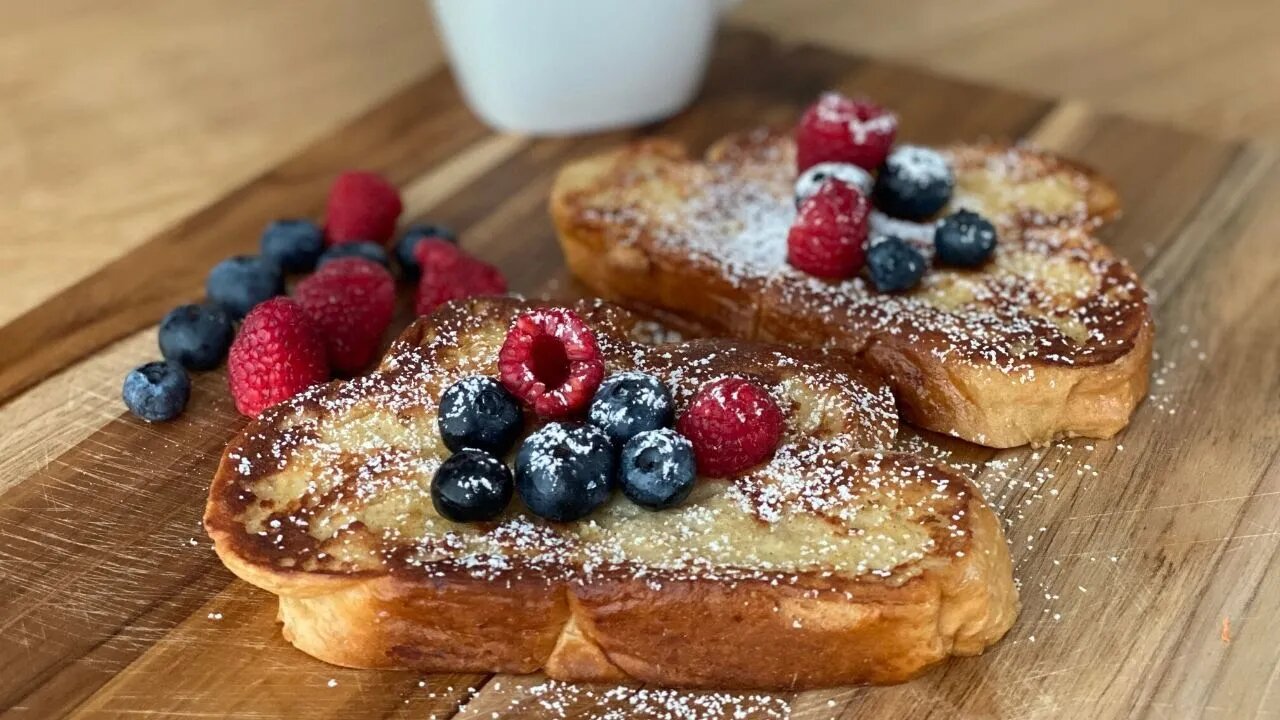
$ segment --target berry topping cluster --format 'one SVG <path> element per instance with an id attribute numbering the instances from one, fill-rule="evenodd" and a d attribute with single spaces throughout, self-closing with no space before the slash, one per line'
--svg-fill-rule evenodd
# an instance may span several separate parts
<path id="1" fill-rule="evenodd" d="M 788 262 L 797 269 L 824 279 L 841 280 L 864 274 L 872 287 L 881 292 L 907 291 L 919 284 L 929 263 L 924 254 L 900 237 L 873 232 L 868 218 L 872 208 L 889 217 L 912 222 L 930 222 L 949 204 L 955 187 L 955 175 L 944 155 L 930 148 L 907 144 L 896 145 L 897 117 L 873 103 L 828 92 L 803 113 L 795 132 L 798 171 L 795 192 L 798 214 L 787 238 Z M 936 222 L 934 258 L 941 264 L 969 268 L 982 265 L 993 254 L 996 238 L 995 226 L 974 212 L 961 210 Z"/>
<path id="2" fill-rule="evenodd" d="M 604 362 L 593 330 L 579 315 L 565 308 L 540 308 L 521 314 L 513 321 L 499 356 L 499 378 L 468 375 L 442 392 L 437 419 L 443 443 L 455 454 L 438 469 L 432 481 L 433 505 L 442 516 L 458 522 L 493 520 L 505 510 L 513 492 L 533 515 L 564 523 L 585 517 L 610 500 L 615 489 L 636 504 L 654 511 L 679 505 L 691 494 L 697 474 L 728 477 L 770 459 L 780 442 L 784 425 L 782 411 L 767 390 L 744 378 L 724 378 L 700 388 L 678 420 L 671 391 L 657 376 L 637 371 L 618 372 L 606 378 Z M 504 463 L 529 420 L 544 423 L 517 445 L 512 473 Z"/>
<path id="3" fill-rule="evenodd" d="M 455 232 L 438 224 L 411 224 L 388 251 L 404 206 L 396 188 L 378 175 L 367 172 L 344 172 L 337 177 L 329 193 L 323 226 L 307 219 L 289 218 L 269 222 L 260 237 L 260 254 L 232 256 L 211 268 L 205 283 L 206 303 L 177 306 L 165 316 L 158 329 L 159 346 L 166 362 L 143 365 L 128 374 L 121 392 L 126 405 L 137 417 L 149 421 L 169 420 L 181 414 L 189 398 L 191 381 L 186 372 L 214 370 L 227 358 L 229 386 L 238 411 L 253 416 L 334 374 L 353 375 L 367 368 L 379 353 L 396 309 L 397 297 L 392 255 L 401 278 L 417 285 L 416 310 L 425 315 L 446 301 L 482 294 L 505 294 L 507 287 L 500 270 L 459 249 Z M 291 275 L 311 273 L 292 283 L 291 298 L 284 298 Z"/>

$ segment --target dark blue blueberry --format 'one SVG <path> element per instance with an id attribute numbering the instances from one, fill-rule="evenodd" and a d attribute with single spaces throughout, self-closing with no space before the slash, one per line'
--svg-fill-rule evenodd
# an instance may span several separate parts
<path id="1" fill-rule="evenodd" d="M 626 442 L 621 452 L 620 463 L 620 480 L 622 492 L 634 503 L 655 510 L 672 507 L 683 502 L 691 492 L 696 478 L 696 466 L 692 444 L 688 439 L 668 427 L 639 433 Z"/>
<path id="2" fill-rule="evenodd" d="M 975 267 L 984 263 L 991 255 L 994 250 L 997 238 L 997 234 L 993 224 L 978 214 L 967 210 L 960 210 L 945 218 L 937 227 L 934 238 L 937 259 L 944 264 L 962 267 Z"/>
<path id="3" fill-rule="evenodd" d="M 619 446 L 638 433 L 667 426 L 671 423 L 673 412 L 673 402 L 669 391 L 662 381 L 650 374 L 635 371 L 616 374 L 606 379 L 599 387 L 590 405 L 588 419 L 590 423 L 604 430 L 615 443 Z"/>
<path id="4" fill-rule="evenodd" d="M 456 244 L 457 237 L 453 230 L 445 226 L 430 224 L 416 224 L 410 226 L 397 242 L 395 250 L 396 258 L 404 277 L 408 279 L 417 279 L 421 273 L 421 267 L 414 253 L 417 244 L 427 238 L 439 238 Z"/>
<path id="5" fill-rule="evenodd" d="M 432 504 L 438 513 L 448 519 L 457 522 L 473 522 L 493 519 L 506 508 L 513 494 L 513 482 L 510 470 L 500 459 L 489 453 L 476 449 L 464 449 L 453 455 L 440 465 L 432 479 L 431 488 Z"/>
<path id="6" fill-rule="evenodd" d="M 376 262 L 389 269 L 390 265 L 388 254 L 382 245 L 371 242 L 356 242 L 332 246 L 321 255 L 316 265 L 317 269 L 333 260 L 349 257 L 359 257 Z"/>
<path id="7" fill-rule="evenodd" d="M 559 522 L 568 522 L 584 517 L 607 501 L 616 483 L 616 463 L 614 446 L 604 431 L 591 425 L 552 422 L 530 435 L 517 453 L 515 468 L 516 491 L 529 510 L 540 517 Z"/>
<path id="8" fill-rule="evenodd" d="M 441 396 L 438 414 L 439 430 L 445 444 L 450 450 L 458 451 L 464 448 L 477 448 L 499 455 L 505 454 L 513 445 L 523 426 L 523 416 L 519 401 L 500 383 L 492 378 L 478 375 L 463 378 L 449 387 Z"/>
<path id="9" fill-rule="evenodd" d="M 284 280 L 281 268 L 274 263 L 258 256 L 235 256 L 219 262 L 210 272 L 206 281 L 206 293 L 208 300 L 219 305 L 236 319 L 243 318 L 254 306 L 283 292 Z"/>
<path id="10" fill-rule="evenodd" d="M 950 198 L 954 187 L 954 175 L 946 159 L 935 150 L 913 145 L 900 145 L 891 152 L 881 169 L 873 193 L 873 201 L 876 207 L 890 216 L 913 220 L 924 219 L 936 213 L 944 207 Z"/>
<path id="11" fill-rule="evenodd" d="M 316 223 L 302 219 L 283 219 L 274 221 L 267 226 L 260 239 L 261 255 L 281 267 L 287 272 L 304 272 L 313 269 L 324 250 L 324 242 L 323 231 Z"/>
<path id="12" fill-rule="evenodd" d="M 925 270 L 926 262 L 922 254 L 899 238 L 890 236 L 870 244 L 866 254 L 866 264 L 872 283 L 880 292 L 890 292 L 910 289 L 919 282 Z"/>
<path id="13" fill-rule="evenodd" d="M 189 304 L 174 308 L 161 321 L 158 332 L 159 347 L 164 358 L 177 363 L 191 370 L 210 370 L 220 365 L 234 337 L 234 326 L 232 317 L 220 306 L 211 304 Z"/>
<path id="14" fill-rule="evenodd" d="M 157 361 L 142 365 L 128 373 L 123 383 L 122 394 L 125 404 L 134 415 L 149 422 L 169 421 L 181 414 L 189 400 L 191 385 L 185 370 L 178 364 L 165 361 Z"/>

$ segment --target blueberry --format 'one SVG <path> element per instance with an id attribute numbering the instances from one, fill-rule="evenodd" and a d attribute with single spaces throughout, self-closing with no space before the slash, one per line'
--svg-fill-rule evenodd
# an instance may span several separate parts
<path id="1" fill-rule="evenodd" d="M 282 219 L 271 222 L 265 229 L 260 240 L 261 253 L 263 257 L 275 263 L 287 272 L 304 272 L 312 269 L 324 250 L 323 230 L 316 223 L 303 219 Z"/>
<path id="2" fill-rule="evenodd" d="M 691 492 L 696 478 L 695 461 L 692 442 L 668 427 L 639 433 L 626 442 L 621 452 L 620 465 L 620 478 L 622 493 L 636 504 L 654 510 L 672 507 L 683 502 Z"/>
<path id="3" fill-rule="evenodd" d="M 500 459 L 489 453 L 476 449 L 465 449 L 453 455 L 440 465 L 432 479 L 431 488 L 432 504 L 439 514 L 450 520 L 458 522 L 473 522 L 493 519 L 506 508 L 513 494 L 513 482 L 510 470 Z"/>
<path id="4" fill-rule="evenodd" d="M 188 376 L 180 365 L 166 361 L 157 361 L 142 365 L 128 373 L 123 383 L 122 394 L 125 404 L 134 415 L 149 422 L 154 422 L 170 420 L 181 414 L 189 399 L 191 386 Z"/>
<path id="5" fill-rule="evenodd" d="M 650 374 L 635 371 L 616 374 L 606 379 L 599 387 L 591 403 L 588 413 L 589 422 L 603 430 L 619 446 L 638 433 L 667 426 L 672 422 L 673 403 L 670 393 L 662 381 Z"/>
<path id="6" fill-rule="evenodd" d="M 160 323 L 158 333 L 159 347 L 164 358 L 192 370 L 210 370 L 221 364 L 234 337 L 234 329 L 232 317 L 219 306 L 211 304 L 194 305 L 189 304 L 177 307 L 170 311 Z"/>
<path id="7" fill-rule="evenodd" d="M 210 272 L 206 281 L 206 294 L 209 300 L 221 306 L 236 319 L 243 318 L 254 306 L 283 292 L 284 286 L 282 269 L 274 263 L 258 256 L 235 256 L 219 262 Z"/>
<path id="8" fill-rule="evenodd" d="M 604 431 L 591 425 L 571 424 L 552 422 L 530 435 L 519 449 L 515 465 L 515 479 L 516 489 L 523 502 L 534 514 L 553 521 L 566 522 L 579 519 L 589 514 L 608 500 L 616 482 L 615 448 Z"/>
<path id="9" fill-rule="evenodd" d="M 881 169 L 873 194 L 874 205 L 890 216 L 915 220 L 927 218 L 942 209 L 950 199 L 955 181 L 953 173 L 946 159 L 935 150 L 913 145 L 901 145 L 891 152 Z"/>
<path id="10" fill-rule="evenodd" d="M 429 238 L 438 238 L 456 244 L 457 240 L 456 232 L 446 226 L 430 224 L 415 224 L 408 228 L 396 244 L 395 253 L 397 261 L 404 276 L 409 279 L 417 279 L 421 273 L 421 267 L 413 252 L 420 241 Z"/>
<path id="11" fill-rule="evenodd" d="M 331 247 L 322 254 L 316 264 L 317 269 L 333 260 L 349 257 L 358 257 L 370 260 L 377 263 L 389 269 L 390 263 L 388 255 L 384 247 L 376 243 L 370 242 L 357 242 L 337 245 Z"/>
<path id="12" fill-rule="evenodd" d="M 900 291 L 912 288 L 919 282 L 924 273 L 926 262 L 922 254 L 902 240 L 896 237 L 888 236 L 870 245 L 866 254 L 866 264 L 872 282 L 879 291 L 884 292 Z"/>
<path id="13" fill-rule="evenodd" d="M 513 445 L 523 426 L 522 410 L 518 400 L 508 392 L 502 384 L 492 378 L 478 375 L 463 378 L 449 387 L 441 396 L 438 415 L 439 430 L 445 444 L 450 450 L 458 451 L 464 448 L 477 448 L 499 455 L 505 454 Z"/>
<path id="14" fill-rule="evenodd" d="M 871 174 L 861 167 L 850 163 L 824 162 L 810 167 L 801 174 L 795 185 L 795 200 L 797 208 L 811 196 L 828 180 L 835 179 L 853 187 L 865 196 L 869 196 L 873 188 L 874 180 Z"/>
<path id="15" fill-rule="evenodd" d="M 962 267 L 975 267 L 984 263 L 991 255 L 995 247 L 997 236 L 993 224 L 978 214 L 967 210 L 960 210 L 945 218 L 937 227 L 934 237 L 937 259 L 944 264 Z"/>

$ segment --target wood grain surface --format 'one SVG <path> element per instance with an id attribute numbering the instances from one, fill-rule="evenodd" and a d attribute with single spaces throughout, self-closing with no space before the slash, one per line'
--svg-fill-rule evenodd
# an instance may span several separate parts
<path id="1" fill-rule="evenodd" d="M 543 203 L 553 174 L 564 160 L 626 139 L 628 133 L 543 141 L 491 134 L 469 116 L 445 73 L 423 77 L 319 141 L 0 329 L 0 389 L 7 398 L 41 378 L 54 378 L 8 404 L 49 429 L 57 456 L 32 456 L 6 444 L 0 462 L 0 715 L 7 717 L 452 717 L 666 717 L 644 708 L 686 707 L 688 717 L 881 718 L 1280 717 L 1280 342 L 1280 267 L 1273 260 L 1280 215 L 1280 157 L 1263 146 L 1220 141 L 1062 103 L 806 47 L 779 46 L 759 35 L 737 31 L 724 36 L 705 91 L 692 109 L 646 132 L 672 135 L 698 146 L 742 125 L 788 119 L 821 88 L 833 87 L 872 95 L 901 112 L 904 137 L 921 142 L 1020 136 L 1094 164 L 1118 183 L 1128 212 L 1108 233 L 1109 242 L 1138 268 L 1156 295 L 1157 347 L 1152 393 L 1119 438 L 996 452 L 934 437 L 910 436 L 904 443 L 970 470 L 1007 524 L 1025 609 L 1006 640 L 982 657 L 951 662 L 906 685 L 755 697 L 559 685 L 532 678 L 355 671 L 329 667 L 292 649 L 279 636 L 270 597 L 234 579 L 215 559 L 198 525 L 205 492 L 222 446 L 240 428 L 220 371 L 198 376 L 187 415 L 171 424 L 146 425 L 118 412 L 118 355 L 135 357 L 155 340 L 150 327 L 171 303 L 200 296 L 203 272 L 219 257 L 252 247 L 261 224 L 275 216 L 316 214 L 332 174 L 353 165 L 381 170 L 406 190 L 407 219 L 430 217 L 458 227 L 469 249 L 501 266 L 521 292 L 570 294 Z"/>

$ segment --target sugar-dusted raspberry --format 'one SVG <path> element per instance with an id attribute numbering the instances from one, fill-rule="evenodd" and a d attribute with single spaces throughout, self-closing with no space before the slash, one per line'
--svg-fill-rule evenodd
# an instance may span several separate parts
<path id="1" fill-rule="evenodd" d="M 593 331 L 577 313 L 565 308 L 539 308 L 522 314 L 514 320 L 499 354 L 500 379 L 509 391 L 532 408 L 536 415 L 545 419 L 558 419 L 580 414 L 586 409 L 604 376 L 604 362 Z"/>
<path id="2" fill-rule="evenodd" d="M 896 115 L 865 99 L 852 99 L 835 92 L 826 92 L 804 112 L 796 129 L 797 172 L 802 172 L 816 164 L 826 162 L 851 163 L 870 171 L 875 170 L 885 160 L 896 137 L 898 122 Z"/>
<path id="3" fill-rule="evenodd" d="M 710 383 L 699 390 L 677 422 L 677 430 L 692 442 L 699 473 L 706 476 L 723 477 L 739 473 L 770 458 L 779 445 L 784 429 L 783 413 L 768 391 L 746 378 L 726 378 Z"/>
<path id="4" fill-rule="evenodd" d="M 865 247 L 869 230 L 870 205 L 866 198 L 853 187 L 836 180 L 829 180 L 814 194 L 803 202 L 787 237 L 788 260 L 791 265 L 807 273 L 824 278 L 843 279 L 853 276 L 862 268 L 865 258 Z"/>

